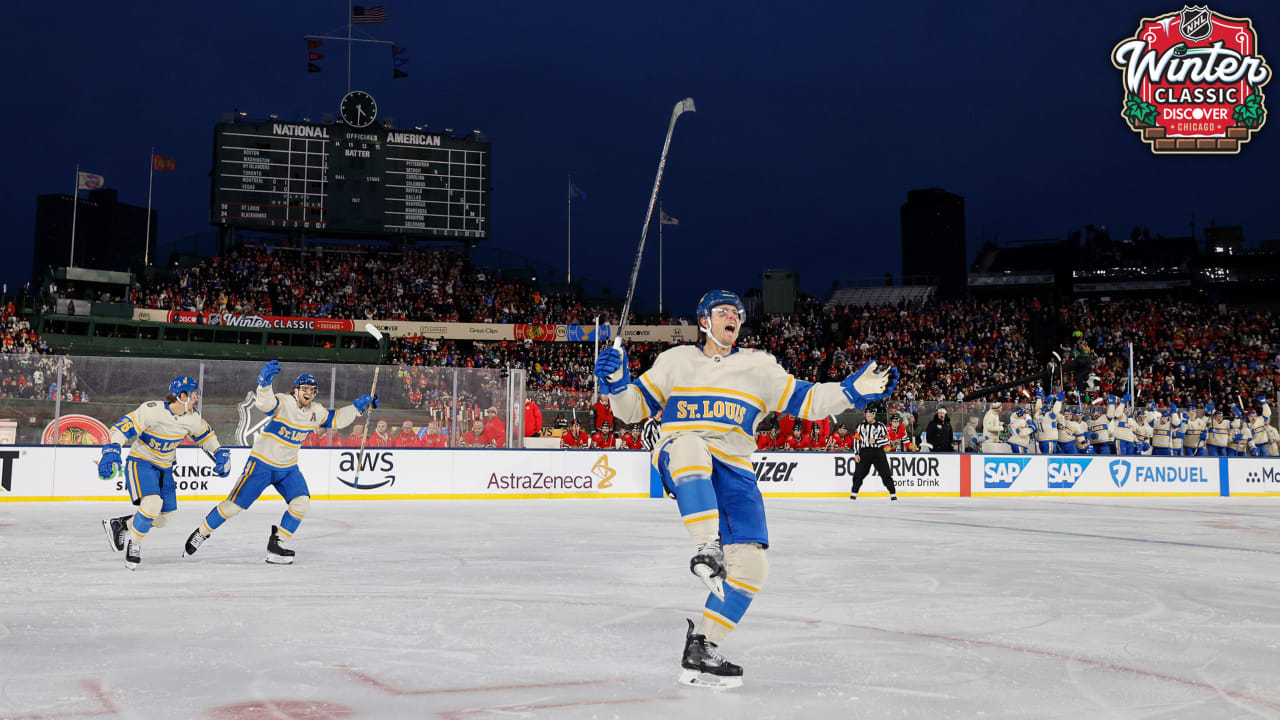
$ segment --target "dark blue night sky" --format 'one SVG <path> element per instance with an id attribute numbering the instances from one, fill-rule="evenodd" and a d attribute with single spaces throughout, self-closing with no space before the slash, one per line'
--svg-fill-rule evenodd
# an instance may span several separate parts
<path id="1" fill-rule="evenodd" d="M 494 145 L 492 245 L 565 266 L 566 175 L 589 194 L 574 206 L 574 274 L 624 289 L 672 104 L 688 95 L 699 111 L 679 121 L 663 186 L 664 208 L 682 222 L 666 235 L 665 305 L 684 312 L 707 287 L 754 288 L 765 268 L 795 268 L 806 291 L 821 295 L 834 282 L 900 272 L 899 207 L 910 188 L 940 186 L 965 196 L 970 256 L 982 239 L 1061 237 L 1092 222 L 1125 237 L 1138 224 L 1164 235 L 1186 235 L 1189 222 L 1241 225 L 1250 244 L 1280 236 L 1273 178 L 1280 154 L 1280 127 L 1266 127 L 1237 156 L 1156 157 L 1121 120 L 1122 87 L 1109 51 L 1146 17 L 1181 9 L 1172 3 L 879 2 L 768 3 L 604 2 L 462 3 L 378 0 L 387 6 L 388 23 L 356 27 L 406 47 L 410 78 L 394 81 L 386 48 L 356 48 L 353 86 L 371 92 L 399 126 L 484 130 Z M 212 126 L 231 108 L 289 119 L 334 112 L 346 86 L 344 49 L 327 42 L 322 74 L 306 74 L 304 35 L 345 28 L 347 3 L 331 0 L 210 3 L 21 3 L 8 12 L 3 226 L 9 257 L 0 278 L 12 288 L 27 281 L 36 195 L 71 191 L 74 167 L 102 174 L 125 202 L 146 205 L 149 148 L 177 159 L 177 171 L 155 177 L 162 251 L 181 237 L 207 231 Z M 1280 68 L 1280 6 L 1273 2 L 1235 2 L 1212 10 L 1252 18 L 1271 66 Z M 657 305 L 656 231 L 641 274 L 640 308 Z"/>

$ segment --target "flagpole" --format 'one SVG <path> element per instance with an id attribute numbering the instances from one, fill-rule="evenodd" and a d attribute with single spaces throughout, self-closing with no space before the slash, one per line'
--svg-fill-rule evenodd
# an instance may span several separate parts
<path id="1" fill-rule="evenodd" d="M 152 199 L 152 192 L 155 160 L 154 147 L 151 148 L 149 181 L 148 188 L 148 202 L 146 220 L 146 233 L 144 237 L 144 267 L 149 266 L 149 245 Z"/>
<path id="2" fill-rule="evenodd" d="M 571 263 L 572 259 L 571 252 L 572 208 L 573 186 L 570 174 L 568 177 L 568 186 L 567 190 L 568 200 L 568 226 L 567 249 L 567 284 L 571 284 Z"/>
<path id="3" fill-rule="evenodd" d="M 73 219 L 71 235 L 71 243 L 70 250 L 69 267 L 74 267 L 74 252 L 75 242 L 76 222 L 78 207 L 79 174 L 78 163 L 76 166 L 74 191 L 73 196 Z"/>
<path id="4" fill-rule="evenodd" d="M 347 92 L 350 93 L 351 89 L 352 42 L 353 29 L 353 0 L 348 0 L 348 11 L 347 15 L 348 23 L 348 52 L 347 75 Z"/>

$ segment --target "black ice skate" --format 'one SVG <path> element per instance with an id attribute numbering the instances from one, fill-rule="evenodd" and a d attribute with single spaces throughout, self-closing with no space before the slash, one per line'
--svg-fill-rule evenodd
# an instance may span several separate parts
<path id="1" fill-rule="evenodd" d="M 856 501 L 858 496 L 856 492 L 855 493 L 851 493 L 849 499 L 852 500 Z"/>
<path id="2" fill-rule="evenodd" d="M 728 689 L 742 686 L 743 668 L 728 661 L 720 655 L 716 644 L 706 640 L 704 635 L 694 633 L 695 627 L 693 621 L 687 620 L 689 626 L 686 635 L 686 642 L 681 663 L 682 671 L 677 681 L 684 685 L 717 689 Z"/>
<path id="3" fill-rule="evenodd" d="M 140 543 L 129 537 L 127 540 L 125 552 L 125 564 L 128 569 L 135 570 L 140 562 Z"/>
<path id="4" fill-rule="evenodd" d="M 895 493 L 890 496 L 890 500 L 892 501 L 896 501 L 899 499 L 898 498 Z"/>
<path id="5" fill-rule="evenodd" d="M 127 523 L 132 516 L 127 515 L 119 517 L 106 519 L 102 521 L 103 526 L 109 538 L 113 550 L 118 551 L 124 550 L 126 545 L 126 534 L 128 531 Z"/>
<path id="6" fill-rule="evenodd" d="M 273 525 L 271 531 L 267 547 L 268 553 L 266 557 L 266 562 L 274 564 L 293 564 L 295 553 L 293 550 L 283 547 L 277 535 L 278 527 Z"/>
<path id="7" fill-rule="evenodd" d="M 191 534 L 186 541 L 184 548 L 183 557 L 194 555 L 203 542 L 211 536 L 203 534 L 198 527 Z"/>

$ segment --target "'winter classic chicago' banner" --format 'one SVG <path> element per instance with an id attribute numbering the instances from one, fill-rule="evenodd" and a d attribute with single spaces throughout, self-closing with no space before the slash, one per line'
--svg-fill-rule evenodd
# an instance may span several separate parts
<path id="1" fill-rule="evenodd" d="M 1205 6 L 1184 6 L 1181 10 L 1141 20 L 1135 35 L 1118 43 L 1112 51 L 1112 64 L 1121 71 L 1123 90 L 1122 117 L 1156 153 L 1237 153 L 1264 124 L 1266 117 L 1262 87 L 1269 82 L 1271 71 L 1258 49 L 1258 36 L 1250 19 L 1224 16 Z"/>

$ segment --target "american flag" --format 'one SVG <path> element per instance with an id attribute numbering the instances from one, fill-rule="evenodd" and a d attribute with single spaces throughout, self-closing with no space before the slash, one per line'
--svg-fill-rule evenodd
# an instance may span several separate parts
<path id="1" fill-rule="evenodd" d="M 386 21 L 386 13 L 385 6 L 380 5 L 371 7 L 357 6 L 353 6 L 353 24 L 371 24 L 382 23 Z"/>

